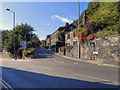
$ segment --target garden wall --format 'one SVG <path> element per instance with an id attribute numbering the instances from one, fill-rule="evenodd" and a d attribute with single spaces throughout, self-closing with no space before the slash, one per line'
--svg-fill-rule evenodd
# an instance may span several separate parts
<path id="1" fill-rule="evenodd" d="M 78 49 L 78 45 L 75 45 L 70 51 L 66 50 L 66 56 L 68 56 L 78 58 L 78 53 L 79 55 L 78 51 L 79 53 Z"/>
<path id="2" fill-rule="evenodd" d="M 87 42 L 85 45 L 81 45 L 80 47 L 80 59 L 93 60 L 100 60 L 98 59 L 102 60 L 107 63 L 112 63 L 116 62 L 114 63 L 118 62 L 119 55 L 120 51 L 120 43 L 119 45 L 120 39 L 119 41 L 120 36 L 108 36 L 103 39 L 99 38 L 92 41 Z M 79 51 L 78 49 L 78 45 L 76 46 L 74 46 L 69 53 L 66 49 L 66 56 L 75 57 L 79 58 L 77 57 L 79 57 L 78 54 L 79 56 L 78 52 Z"/>

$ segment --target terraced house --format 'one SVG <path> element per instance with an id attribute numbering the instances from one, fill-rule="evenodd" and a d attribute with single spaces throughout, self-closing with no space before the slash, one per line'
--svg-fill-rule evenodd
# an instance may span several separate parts
<path id="1" fill-rule="evenodd" d="M 71 31 L 66 34 L 65 35 L 65 42 L 66 46 L 73 45 L 71 46 L 78 45 L 79 42 L 76 34 L 76 29 L 75 29 Z"/>
<path id="2" fill-rule="evenodd" d="M 46 40 L 46 46 L 51 46 L 51 37 L 50 39 L 51 34 L 49 35 L 47 35 L 45 42 Z"/>
<path id="3" fill-rule="evenodd" d="M 74 25 L 70 24 L 70 26 L 67 22 L 66 25 L 63 27 L 59 27 L 58 30 L 56 30 L 53 34 L 49 35 L 47 35 L 46 40 L 46 45 L 50 46 L 48 47 L 55 46 L 56 46 L 56 41 L 60 41 L 57 36 L 57 35 L 59 31 L 63 31 L 63 29 L 65 33 L 66 33 L 74 29 L 76 27 Z M 65 42 L 65 37 L 63 41 Z"/>

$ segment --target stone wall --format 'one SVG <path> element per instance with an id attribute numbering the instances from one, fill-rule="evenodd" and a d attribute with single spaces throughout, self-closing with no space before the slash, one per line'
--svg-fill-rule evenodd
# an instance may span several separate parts
<path id="1" fill-rule="evenodd" d="M 104 62 L 111 63 L 116 62 L 120 62 L 118 61 L 120 50 L 120 43 L 119 45 L 120 41 L 120 39 L 119 41 L 120 36 L 108 36 L 103 39 L 99 38 L 92 41 L 87 42 L 85 45 L 81 45 L 80 48 L 80 59 L 95 60 L 104 60 Z M 78 53 L 79 49 L 78 51 L 78 46 L 79 45 L 75 46 L 74 47 L 70 52 L 66 52 L 67 57 L 68 56 L 75 57 L 79 58 L 78 57 L 79 54 Z M 93 53 L 94 51 L 94 55 Z"/>
<path id="2" fill-rule="evenodd" d="M 75 45 L 73 48 L 73 50 L 72 48 L 70 52 L 66 50 L 66 56 L 68 56 L 78 58 L 78 45 Z"/>

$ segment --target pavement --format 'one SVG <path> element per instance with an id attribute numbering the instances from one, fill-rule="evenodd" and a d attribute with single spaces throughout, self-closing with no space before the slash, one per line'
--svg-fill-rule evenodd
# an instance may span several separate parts
<path id="1" fill-rule="evenodd" d="M 27 60 L 2 60 L 2 65 L 0 65 L 2 68 L 2 79 L 3 83 L 2 83 L 4 88 L 9 86 L 13 88 L 117 88 L 119 83 L 118 82 L 118 68 L 108 67 L 99 66 L 95 64 L 81 62 L 73 59 L 63 57 L 59 55 L 53 54 L 55 53 L 50 50 L 48 50 L 44 48 L 39 48 L 38 51 L 38 57 L 37 59 Z M 4 81 L 8 84 L 9 85 L 4 84 Z"/>
<path id="2" fill-rule="evenodd" d="M 95 64 L 99 66 L 103 66 L 116 68 L 120 68 L 120 66 L 117 65 L 119 64 L 112 64 L 104 63 L 103 60 L 84 60 L 77 58 L 66 56 L 63 55 L 58 53 L 54 53 L 57 55 L 61 56 L 65 58 L 68 58 L 72 60 L 76 60 L 81 62 L 88 63 Z"/>
<path id="3" fill-rule="evenodd" d="M 81 62 L 88 63 L 95 64 L 99 66 L 110 67 L 116 68 L 120 68 L 120 66 L 117 65 L 119 64 L 112 64 L 104 63 L 104 60 L 85 60 L 77 58 L 67 56 L 57 53 L 54 52 L 50 50 L 47 50 L 59 56 L 73 60 L 80 61 Z M 1 59 L 4 60 L 13 60 L 14 62 L 14 58 L 9 57 L 6 52 L 3 54 L 2 53 L 2 58 L 1 56 L 0 61 Z M 32 58 L 34 59 L 28 58 L 23 59 L 25 60 L 21 59 L 17 59 L 17 61 L 25 61 L 23 60 L 27 61 L 34 60 L 38 58 Z M 37 48 L 37 50 L 38 50 L 38 49 Z"/>

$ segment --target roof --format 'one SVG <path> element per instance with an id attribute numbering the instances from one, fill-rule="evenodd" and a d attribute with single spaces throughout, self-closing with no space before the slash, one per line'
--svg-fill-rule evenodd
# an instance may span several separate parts
<path id="1" fill-rule="evenodd" d="M 51 34 L 50 34 L 48 35 L 47 35 L 46 39 L 50 38 Z"/>

